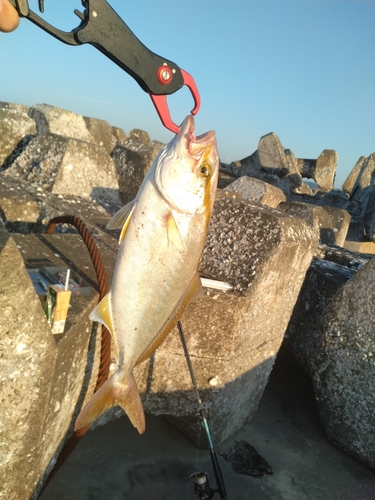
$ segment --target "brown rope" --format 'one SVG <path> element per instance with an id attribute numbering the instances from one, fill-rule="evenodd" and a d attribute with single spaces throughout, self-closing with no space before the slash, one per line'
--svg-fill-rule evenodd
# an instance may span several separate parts
<path id="1" fill-rule="evenodd" d="M 109 287 L 107 278 L 101 257 L 98 249 L 87 227 L 79 217 L 73 216 L 62 216 L 54 218 L 50 221 L 45 234 L 52 234 L 57 224 L 62 224 L 66 223 L 75 226 L 79 232 L 88 250 L 94 266 L 99 286 L 100 301 L 109 291 Z M 111 358 L 111 338 L 110 333 L 103 324 L 102 328 L 101 349 L 99 371 L 96 385 L 94 391 L 95 393 L 104 383 L 108 377 Z M 80 440 L 91 426 L 89 425 L 75 431 L 61 451 L 53 468 L 50 473 L 46 482 L 43 487 L 42 491 L 46 488 L 59 469 L 71 453 Z"/>

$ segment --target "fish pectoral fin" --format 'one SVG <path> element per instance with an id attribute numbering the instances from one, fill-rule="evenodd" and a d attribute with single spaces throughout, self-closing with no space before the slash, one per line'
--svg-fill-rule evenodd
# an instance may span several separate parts
<path id="1" fill-rule="evenodd" d="M 136 205 L 136 200 L 133 200 L 119 210 L 114 216 L 108 223 L 106 227 L 108 229 L 118 229 L 122 228 L 119 240 L 120 242 L 124 238 L 125 234 L 130 222 L 130 220 Z"/>
<path id="2" fill-rule="evenodd" d="M 125 379 L 117 372 L 109 378 L 92 397 L 80 412 L 75 423 L 75 430 L 89 424 L 110 408 L 116 405 L 120 405 L 125 411 L 133 425 L 142 434 L 145 430 L 145 417 L 143 408 L 139 393 L 134 377 L 132 373 Z"/>
<path id="3" fill-rule="evenodd" d="M 110 291 L 99 303 L 90 314 L 89 318 L 91 321 L 98 322 L 104 325 L 108 329 L 111 334 L 112 339 L 115 353 L 117 360 L 118 358 L 118 349 L 114 333 L 112 317 L 112 312 L 110 298 Z"/>
<path id="4" fill-rule="evenodd" d="M 167 233 L 168 241 L 168 245 L 170 246 L 174 246 L 178 248 L 183 248 L 183 242 L 179 228 L 177 223 L 173 215 L 173 211 L 169 212 L 166 218 Z"/>
<path id="5" fill-rule="evenodd" d="M 137 365 L 145 360 L 159 347 L 166 337 L 177 323 L 188 303 L 195 298 L 203 295 L 203 290 L 201 280 L 197 271 L 193 277 L 183 295 L 168 319 L 162 328 L 149 345 L 137 360 L 136 365 Z"/>

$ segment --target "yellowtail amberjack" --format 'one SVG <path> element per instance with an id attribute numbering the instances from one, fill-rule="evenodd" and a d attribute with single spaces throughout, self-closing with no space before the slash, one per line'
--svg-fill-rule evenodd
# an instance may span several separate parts
<path id="1" fill-rule="evenodd" d="M 198 137 L 194 136 L 194 118 L 189 114 L 174 138 L 157 156 L 144 180 L 135 200 L 123 207 L 106 226 L 111 229 L 122 228 L 119 251 L 111 289 L 90 315 L 91 320 L 103 323 L 111 333 L 119 368 L 94 395 L 83 408 L 76 421 L 76 429 L 84 426 L 115 405 L 121 406 L 140 433 L 145 431 L 145 417 L 140 397 L 132 371 L 135 365 L 147 359 L 161 343 L 177 322 L 187 304 L 201 292 L 201 283 L 197 269 L 207 234 L 217 185 L 219 160 L 216 144 L 215 133 L 211 131 Z"/>

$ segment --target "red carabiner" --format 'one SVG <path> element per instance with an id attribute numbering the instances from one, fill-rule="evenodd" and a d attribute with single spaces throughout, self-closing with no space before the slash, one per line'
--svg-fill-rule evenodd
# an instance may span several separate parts
<path id="1" fill-rule="evenodd" d="M 173 122 L 170 114 L 167 102 L 167 95 L 158 95 L 150 94 L 151 99 L 162 122 L 164 126 L 172 132 L 177 133 L 180 127 Z M 191 75 L 184 70 L 180 69 L 183 79 L 184 85 L 186 85 L 190 90 L 194 100 L 194 107 L 191 111 L 191 114 L 195 115 L 199 111 L 200 105 L 200 98 L 198 90 L 195 82 Z"/>

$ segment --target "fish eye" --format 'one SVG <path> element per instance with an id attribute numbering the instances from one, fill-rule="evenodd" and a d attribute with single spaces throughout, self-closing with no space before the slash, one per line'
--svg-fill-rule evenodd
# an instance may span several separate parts
<path id="1" fill-rule="evenodd" d="M 202 177 L 206 178 L 210 176 L 211 170 L 210 165 L 207 163 L 205 163 L 200 166 L 200 173 Z"/>

